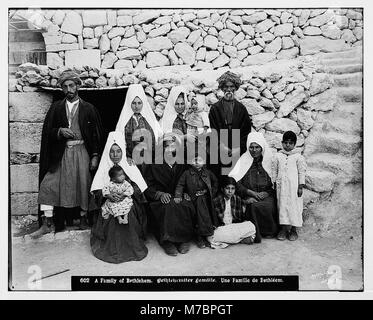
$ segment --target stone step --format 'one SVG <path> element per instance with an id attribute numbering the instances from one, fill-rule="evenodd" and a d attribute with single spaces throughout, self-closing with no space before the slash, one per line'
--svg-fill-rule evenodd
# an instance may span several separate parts
<path id="1" fill-rule="evenodd" d="M 344 74 L 349 73 L 362 72 L 363 68 L 362 64 L 351 64 L 347 65 L 341 65 L 325 66 L 324 71 L 331 74 Z"/>
<path id="2" fill-rule="evenodd" d="M 345 183 L 361 181 L 362 177 L 362 160 L 359 155 L 351 157 L 348 157 L 340 155 L 327 153 L 316 153 L 307 158 L 306 157 L 307 166 L 312 170 L 326 170 L 332 172 L 336 177 L 336 181 Z"/>
<path id="3" fill-rule="evenodd" d="M 328 66 L 334 66 L 349 65 L 362 64 L 363 62 L 362 56 L 355 56 L 357 57 L 349 58 L 343 58 L 325 59 L 321 59 L 321 64 Z"/>
<path id="4" fill-rule="evenodd" d="M 324 153 L 328 153 L 344 155 L 349 156 L 353 155 L 357 153 L 361 146 L 362 140 L 360 135 L 347 134 L 334 131 L 330 132 L 326 131 L 321 134 L 317 139 L 318 145 L 314 151 L 316 151 Z"/>
<path id="5" fill-rule="evenodd" d="M 322 122 L 322 128 L 323 132 L 335 132 L 345 134 L 350 134 L 354 135 L 361 136 L 362 132 L 362 120 L 361 116 L 357 115 L 353 116 L 345 117 L 340 112 L 340 115 L 338 111 L 328 114 L 320 115 L 317 120 Z"/>
<path id="6" fill-rule="evenodd" d="M 335 86 L 341 87 L 356 86 L 362 86 L 363 82 L 363 76 L 362 72 L 355 72 L 357 73 L 337 74 L 333 74 L 332 77 L 334 80 Z"/>
<path id="7" fill-rule="evenodd" d="M 338 87 L 336 88 L 338 97 L 340 98 L 342 102 L 362 102 L 362 87 L 356 87 L 350 86 L 352 87 Z"/>
<path id="8" fill-rule="evenodd" d="M 362 106 L 361 102 L 350 103 L 346 102 L 344 103 L 338 103 L 335 107 L 333 111 L 337 113 L 339 115 L 336 115 L 342 117 L 346 118 L 353 117 L 358 117 L 362 118 Z"/>
<path id="9" fill-rule="evenodd" d="M 352 49 L 338 52 L 325 53 L 319 54 L 319 57 L 322 59 L 344 59 L 353 58 L 358 56 L 362 56 L 362 49 L 361 47 L 357 47 Z"/>

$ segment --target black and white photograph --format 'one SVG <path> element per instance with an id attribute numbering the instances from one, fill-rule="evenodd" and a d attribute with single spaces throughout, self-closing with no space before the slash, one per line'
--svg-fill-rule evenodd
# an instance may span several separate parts
<path id="1" fill-rule="evenodd" d="M 243 2 L 214 7 L 214 1 L 191 7 L 187 3 L 171 6 L 118 3 L 116 7 L 101 2 L 96 7 L 82 6 L 8 6 L 8 13 L 8 113 L 8 155 L 9 184 L 8 189 L 8 292 L 77 291 L 276 291 L 327 292 L 346 291 L 360 293 L 364 292 L 364 246 L 368 244 L 364 237 L 363 189 L 364 47 L 365 8 L 361 5 L 338 6 L 325 4 L 317 7 L 306 2 L 293 6 L 262 7 Z"/>

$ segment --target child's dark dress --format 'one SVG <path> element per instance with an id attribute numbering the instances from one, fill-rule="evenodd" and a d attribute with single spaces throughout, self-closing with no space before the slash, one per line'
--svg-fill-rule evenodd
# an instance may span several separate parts
<path id="1" fill-rule="evenodd" d="M 205 168 L 203 168 L 199 171 L 192 167 L 190 167 L 181 176 L 176 188 L 175 193 L 175 198 L 183 198 L 183 193 L 187 193 L 191 198 L 196 210 L 196 231 L 197 235 L 206 237 L 212 235 L 215 229 L 219 224 L 218 218 L 213 206 L 212 200 L 217 190 L 218 184 L 217 179 L 213 173 Z"/>

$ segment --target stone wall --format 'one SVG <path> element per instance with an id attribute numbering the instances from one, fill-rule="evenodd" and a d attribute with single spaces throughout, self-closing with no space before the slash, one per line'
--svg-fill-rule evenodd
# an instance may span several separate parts
<path id="1" fill-rule="evenodd" d="M 170 89 L 177 84 L 182 84 L 198 95 L 206 105 L 206 112 L 222 95 L 215 80 L 228 69 L 241 75 L 242 84 L 235 97 L 245 105 L 252 119 L 254 130 L 262 132 L 275 152 L 281 148 L 281 139 L 283 131 L 292 130 L 298 135 L 297 149 L 310 158 L 305 195 L 305 204 L 328 198 L 337 183 L 354 183 L 361 180 L 359 153 L 361 142 L 359 137 L 352 139 L 346 148 L 354 147 L 335 161 L 333 172 L 320 169 L 320 164 L 330 152 L 330 143 L 343 146 L 343 140 L 326 140 L 321 151 L 318 145 L 327 121 L 332 121 L 333 113 L 340 102 L 334 79 L 327 68 L 319 63 L 319 52 L 337 52 L 361 45 L 362 14 L 359 10 L 321 10 L 195 10 L 148 10 L 141 13 L 134 10 L 45 11 L 44 27 L 48 30 L 44 37 L 57 37 L 61 43 L 47 44 L 47 50 L 57 49 L 60 63 L 41 66 L 27 64 L 21 65 L 15 79 L 10 79 L 10 131 L 11 195 L 12 215 L 36 215 L 38 160 L 42 122 L 51 101 L 51 95 L 39 87 L 55 87 L 59 74 L 68 67 L 69 54 L 92 54 L 92 49 L 87 47 L 87 43 L 98 43 L 98 50 L 102 50 L 102 37 L 110 38 L 114 32 L 121 31 L 107 43 L 107 50 L 99 55 L 100 63 L 74 67 L 83 79 L 84 87 L 107 89 L 137 83 L 142 84 L 155 114 L 161 118 Z M 67 34 L 69 39 L 83 39 L 83 50 L 64 47 Z M 193 48 L 184 57 L 177 47 L 181 46 Z M 172 47 L 155 49 L 164 41 L 171 41 Z M 128 39 L 136 40 L 140 44 L 136 47 L 126 46 Z M 166 64 L 149 64 L 155 56 Z M 346 170 L 337 168 L 342 158 Z M 129 50 L 136 54 L 132 56 L 121 56 Z M 236 59 L 244 50 L 247 55 L 242 59 Z M 119 37 L 119 46 L 113 46 L 113 40 Z M 113 57 L 113 64 L 107 65 L 108 56 Z M 228 54 L 230 48 L 237 53 L 235 57 Z M 215 54 L 215 58 L 209 62 L 205 59 Z M 232 38 L 226 43 L 223 34 Z M 211 46 L 210 40 L 216 42 L 217 48 Z M 160 30 L 169 30 L 163 34 L 159 34 Z M 321 167 L 330 166 L 329 162 Z M 241 41 L 232 43 L 237 38 Z M 246 33 L 252 29 L 254 33 Z M 219 59 L 225 63 L 218 63 Z"/>
<path id="2" fill-rule="evenodd" d="M 247 9 L 243 10 L 231 9 L 183 9 L 161 10 L 152 9 L 140 10 L 131 9 L 91 10 L 44 10 L 42 15 L 35 22 L 42 28 L 47 52 L 47 64 L 52 67 L 71 66 L 81 67 L 85 65 L 103 69 L 116 69 L 151 68 L 170 65 L 189 65 L 195 70 L 209 70 L 227 66 L 231 68 L 260 64 L 277 59 L 288 59 L 321 51 L 338 51 L 348 46 L 361 45 L 363 32 L 362 9 L 285 9 L 269 10 Z"/>

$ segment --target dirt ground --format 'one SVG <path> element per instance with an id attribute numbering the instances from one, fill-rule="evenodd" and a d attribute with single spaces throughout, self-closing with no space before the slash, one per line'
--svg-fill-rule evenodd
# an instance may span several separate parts
<path id="1" fill-rule="evenodd" d="M 89 230 L 77 232 L 77 236 L 69 237 L 60 234 L 60 240 L 49 241 L 45 240 L 20 242 L 12 245 L 11 277 L 10 286 L 15 290 L 28 290 L 29 267 L 35 265 L 40 266 L 43 277 L 68 269 L 69 271 L 43 279 L 42 290 L 70 290 L 70 276 L 82 276 L 208 276 L 239 275 L 243 276 L 256 275 L 299 275 L 299 290 L 330 290 L 327 281 L 330 277 L 327 270 L 332 266 L 340 267 L 342 275 L 342 290 L 354 291 L 363 289 L 362 228 L 362 212 L 361 185 L 350 184 L 326 199 L 319 201 L 305 213 L 307 219 L 299 234 L 299 239 L 295 242 L 264 238 L 261 244 L 248 245 L 242 244 L 233 245 L 223 249 L 199 249 L 193 242 L 189 253 L 173 257 L 167 256 L 151 234 L 146 243 L 149 252 L 146 258 L 141 261 L 123 263 L 118 265 L 102 262 L 92 255 L 89 242 Z"/>
<path id="2" fill-rule="evenodd" d="M 89 232 L 85 232 L 77 239 L 57 240 L 53 242 L 42 241 L 25 244 L 17 244 L 13 246 L 12 273 L 12 283 L 13 290 L 28 290 L 29 266 L 34 265 L 40 266 L 42 271 L 42 277 L 68 269 L 69 271 L 42 280 L 42 290 L 70 290 L 70 277 L 74 275 L 141 276 L 198 275 L 202 276 L 223 275 L 299 275 L 299 290 L 329 290 L 327 283 L 328 276 L 327 271 L 331 265 L 341 266 L 342 274 L 342 290 L 362 290 L 361 239 L 326 237 L 308 231 L 300 233 L 300 239 L 294 242 L 271 239 L 264 239 L 261 244 L 249 245 L 240 244 L 231 246 L 225 249 L 199 249 L 193 243 L 189 253 L 172 257 L 166 255 L 152 236 L 146 243 L 149 250 L 148 256 L 141 261 L 124 263 L 116 265 L 103 262 L 97 259 L 91 254 L 89 242 Z"/>

